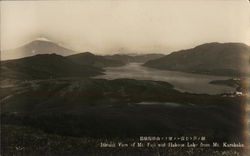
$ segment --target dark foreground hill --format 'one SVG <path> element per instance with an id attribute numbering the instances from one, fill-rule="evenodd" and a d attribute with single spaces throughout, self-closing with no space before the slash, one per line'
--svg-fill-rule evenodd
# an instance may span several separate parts
<path id="1" fill-rule="evenodd" d="M 204 44 L 191 49 L 183 50 L 172 53 L 164 57 L 155 60 L 151 60 L 145 63 L 145 66 L 159 69 L 168 70 L 173 70 L 194 73 L 205 74 L 218 75 L 239 76 L 243 76 L 248 74 L 248 70 L 250 50 L 249 46 L 239 43 L 207 43 L 209 44 Z"/>
<path id="2" fill-rule="evenodd" d="M 124 79 L 110 80 L 81 78 L 69 79 L 64 79 L 40 80 L 23 82 L 16 85 L 1 88 L 1 129 L 3 133 L 1 140 L 1 152 L 5 155 L 10 155 L 14 152 L 19 153 L 25 153 L 32 155 L 47 155 L 48 152 L 52 155 L 72 155 L 101 152 L 100 155 L 108 155 L 105 151 L 110 154 L 120 148 L 100 148 L 100 142 L 140 142 L 138 138 L 141 136 L 153 136 L 174 137 L 189 136 L 206 137 L 205 142 L 244 142 L 242 133 L 245 127 L 244 119 L 245 115 L 244 112 L 245 104 L 242 97 L 222 97 L 218 95 L 201 95 L 182 93 L 174 90 L 173 86 L 165 82 L 140 80 Z M 129 155 L 133 155 L 133 152 L 138 150 L 145 154 L 150 150 L 164 151 L 171 155 L 175 152 L 179 155 L 188 155 L 181 153 L 184 152 L 195 152 L 189 148 L 185 148 L 178 154 L 179 149 L 167 148 L 146 148 L 126 148 L 120 149 Z M 218 148 L 206 148 L 212 152 Z M 201 148 L 193 148 L 198 151 Z M 226 150 L 233 149 L 228 147 Z"/>
<path id="3" fill-rule="evenodd" d="M 77 77 L 75 76 L 84 77 L 94 76 L 97 75 L 102 74 L 102 69 L 89 66 L 80 65 L 72 62 L 66 58 L 62 56 L 54 54 L 40 54 L 35 56 L 27 57 L 20 59 L 4 61 L 1 62 L 1 79 L 9 78 L 16 79 L 43 79 L 61 77 Z"/>
<path id="4" fill-rule="evenodd" d="M 105 67 L 112 67 L 125 65 L 126 64 L 122 61 L 106 58 L 103 56 L 101 56 L 95 55 L 89 52 L 84 52 L 86 53 L 81 53 L 68 56 L 66 57 L 73 62 L 77 63 L 77 64 L 93 66 L 102 68 Z"/>
<path id="5" fill-rule="evenodd" d="M 1 88 L 1 113 L 6 114 L 12 114 L 10 118 L 21 115 L 27 116 L 26 121 L 19 122 L 48 132 L 62 134 L 60 135 L 102 137 L 106 136 L 121 137 L 129 137 L 147 135 L 168 135 L 172 136 L 177 135 L 203 135 L 211 139 L 215 138 L 220 139 L 231 140 L 233 136 L 240 133 L 244 125 L 241 121 L 244 116 L 242 108 L 244 104 L 241 97 L 228 98 L 217 95 L 212 96 L 181 93 L 175 90 L 172 85 L 166 82 L 142 80 L 124 79 L 110 80 L 81 78 L 73 79 L 67 79 L 40 80 L 24 82 L 17 85 Z M 14 119 L 3 119 L 2 121 L 9 123 L 16 122 Z"/>

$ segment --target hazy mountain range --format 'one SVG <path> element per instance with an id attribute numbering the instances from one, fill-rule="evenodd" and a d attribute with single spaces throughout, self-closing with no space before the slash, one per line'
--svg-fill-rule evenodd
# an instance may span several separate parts
<path id="1" fill-rule="evenodd" d="M 1 52 L 1 60 L 5 60 L 22 58 L 24 57 L 37 55 L 38 54 L 49 54 L 56 53 L 56 54 L 64 56 L 72 54 L 77 53 L 76 51 L 68 49 L 63 47 L 58 44 L 48 40 L 42 39 L 39 38 L 31 42 L 17 48 L 4 51 Z"/>
<path id="2" fill-rule="evenodd" d="M 21 58 L 1 61 L 1 79 L 7 78 L 22 79 L 42 79 L 62 77 L 88 77 L 102 74 L 104 70 L 101 68 L 107 67 L 122 66 L 130 62 L 137 61 L 142 62 L 148 60 L 151 56 L 154 58 L 158 58 L 165 55 L 159 54 L 147 54 L 139 56 L 133 56 L 125 55 L 118 58 L 114 55 L 110 56 L 103 56 L 95 55 L 89 52 L 86 52 L 74 54 L 71 53 L 76 53 L 75 51 L 65 48 L 51 41 L 39 39 L 31 42 L 18 48 L 11 50 L 3 52 L 1 56 L 5 56 L 2 58 L 6 58 L 13 55 L 23 57 Z M 69 54 L 73 54 L 68 56 L 60 56 L 63 55 L 67 55 Z M 127 61 L 127 57 L 129 60 Z"/>
<path id="3" fill-rule="evenodd" d="M 102 73 L 104 67 L 113 67 L 126 65 L 127 63 L 136 62 L 144 63 L 144 66 L 165 70 L 172 70 L 202 74 L 235 76 L 242 76 L 248 73 L 249 58 L 250 50 L 249 46 L 241 43 L 209 43 L 197 46 L 197 47 L 185 50 L 174 52 L 168 55 L 158 54 L 127 55 L 118 54 L 101 56 L 99 55 L 95 55 L 89 52 L 78 53 L 72 50 L 63 47 L 51 41 L 43 40 L 35 40 L 19 48 L 7 51 L 4 51 L 2 55 L 3 59 L 13 55 L 25 57 L 13 60 L 1 61 L 1 69 L 4 76 L 11 77 L 24 77 L 41 78 L 71 76 L 83 76 L 85 77 L 97 75 Z"/>
<path id="4" fill-rule="evenodd" d="M 35 40 L 17 48 L 8 50 L 1 51 L 1 60 L 19 59 L 20 58 L 37 55 L 38 54 L 53 54 L 53 53 L 64 56 L 67 56 L 72 60 L 78 63 L 80 58 L 80 64 L 89 64 L 87 63 L 93 64 L 97 66 L 110 66 L 106 64 L 108 63 L 109 61 L 111 66 L 124 65 L 120 62 L 126 63 L 131 62 L 145 62 L 151 59 L 155 59 L 164 56 L 163 54 L 144 54 L 140 55 L 132 54 L 121 55 L 119 54 L 102 56 L 96 55 L 90 52 L 79 52 L 69 49 L 66 48 L 52 41 L 48 40 L 44 38 L 39 38 Z M 89 60 L 84 60 L 87 61 L 86 63 L 81 61 L 81 59 L 91 59 Z M 115 61 L 113 60 L 118 60 L 119 62 Z M 94 62 L 97 61 L 99 62 Z"/>
<path id="5" fill-rule="evenodd" d="M 151 53 L 153 54 L 146 54 L 136 55 L 130 56 L 132 55 L 119 54 L 109 55 L 103 56 L 106 58 L 120 61 L 126 64 L 128 63 L 135 62 L 144 63 L 150 60 L 157 59 L 162 57 L 166 55 L 160 54 L 155 54 Z"/>

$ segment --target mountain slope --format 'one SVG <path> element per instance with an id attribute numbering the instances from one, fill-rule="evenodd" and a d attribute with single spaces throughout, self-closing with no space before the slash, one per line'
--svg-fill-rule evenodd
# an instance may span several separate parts
<path id="1" fill-rule="evenodd" d="M 85 77 L 92 76 L 100 74 L 102 74 L 102 69 L 97 68 L 89 66 L 79 65 L 72 62 L 66 58 L 62 56 L 54 54 L 40 54 L 35 56 L 27 57 L 20 59 L 4 61 L 1 62 L 1 74 L 2 74 L 1 78 L 7 78 L 28 79 L 42 79 L 60 77 L 71 77 L 78 76 Z"/>
<path id="2" fill-rule="evenodd" d="M 247 45 L 239 43 L 207 43 L 209 44 L 204 44 L 191 49 L 183 50 L 172 53 L 166 56 L 159 59 L 149 61 L 144 64 L 144 66 L 160 69 L 167 70 L 173 70 L 187 72 L 203 74 L 219 75 L 238 76 L 246 75 L 248 72 L 249 59 L 250 49 Z"/>
<path id="3" fill-rule="evenodd" d="M 122 62 L 125 64 L 127 64 L 131 62 L 133 62 L 134 58 L 132 56 L 121 54 L 116 54 L 112 55 L 109 55 L 103 56 L 108 59 L 115 60 Z"/>
<path id="4" fill-rule="evenodd" d="M 61 55 L 67 55 L 71 54 L 76 53 L 75 51 L 65 48 L 55 43 L 48 40 L 42 40 L 38 39 L 33 41 L 18 48 L 4 51 L 2 51 L 1 58 L 1 60 L 16 59 L 39 54 L 48 54 L 55 53 Z"/>
<path id="5" fill-rule="evenodd" d="M 122 62 L 123 61 L 109 59 L 102 56 L 95 55 L 89 52 L 84 52 L 86 53 L 81 53 L 68 56 L 66 57 L 73 62 L 77 63 L 78 64 L 84 65 L 88 65 L 96 67 L 100 67 L 100 68 L 104 67 L 113 66 L 121 66 L 126 64 Z"/>

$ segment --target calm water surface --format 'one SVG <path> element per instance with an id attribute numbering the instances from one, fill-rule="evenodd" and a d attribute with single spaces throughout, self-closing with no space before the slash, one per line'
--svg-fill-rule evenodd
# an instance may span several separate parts
<path id="1" fill-rule="evenodd" d="M 140 80 L 148 80 L 163 81 L 171 83 L 175 88 L 176 89 L 183 92 L 197 93 L 214 94 L 218 94 L 222 93 L 235 91 L 235 88 L 230 87 L 226 86 L 221 86 L 209 84 L 210 81 L 215 80 L 225 80 L 233 77 L 218 76 L 214 76 L 197 74 L 193 74 L 181 72 L 171 71 L 161 70 L 145 67 L 140 63 L 130 63 L 130 64 L 120 67 L 111 67 L 105 68 L 105 75 L 103 75 L 95 77 L 95 78 L 99 78 L 108 79 L 128 78 Z"/>

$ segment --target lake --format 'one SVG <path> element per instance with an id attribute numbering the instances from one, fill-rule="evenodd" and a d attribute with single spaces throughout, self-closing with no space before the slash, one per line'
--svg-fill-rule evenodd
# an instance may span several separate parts
<path id="1" fill-rule="evenodd" d="M 233 77 L 220 76 L 216 76 L 197 74 L 187 73 L 174 71 L 160 70 L 146 67 L 142 66 L 142 63 L 131 63 L 124 66 L 118 67 L 109 67 L 105 68 L 105 75 L 100 75 L 93 78 L 101 78 L 111 80 L 111 79 L 126 78 L 134 79 L 139 80 L 146 80 L 163 81 L 171 83 L 174 87 L 175 89 L 183 92 L 211 94 L 217 94 L 229 92 L 234 92 L 235 88 L 230 87 L 226 86 L 222 86 L 209 84 L 210 81 L 215 80 L 224 80 L 232 78 Z"/>

